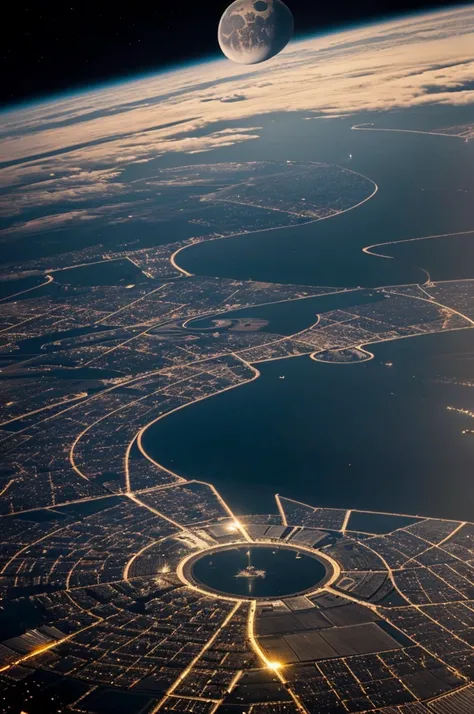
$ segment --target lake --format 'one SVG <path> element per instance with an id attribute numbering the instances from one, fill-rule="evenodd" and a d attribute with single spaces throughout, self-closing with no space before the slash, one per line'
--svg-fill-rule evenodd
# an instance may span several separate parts
<path id="1" fill-rule="evenodd" d="M 406 339 L 370 347 L 376 357 L 367 363 L 342 365 L 317 363 L 305 356 L 259 364 L 260 379 L 185 408 L 156 423 L 143 434 L 143 448 L 159 462 L 183 476 L 212 482 L 238 513 L 274 511 L 273 494 L 277 493 L 318 506 L 343 507 L 435 516 L 456 519 L 471 518 L 474 511 L 474 491 L 472 487 L 474 435 L 461 432 L 474 428 L 474 418 L 446 409 L 450 406 L 474 411 L 474 389 L 462 385 L 473 372 L 474 356 L 473 334 L 469 329 L 454 332 Z"/>

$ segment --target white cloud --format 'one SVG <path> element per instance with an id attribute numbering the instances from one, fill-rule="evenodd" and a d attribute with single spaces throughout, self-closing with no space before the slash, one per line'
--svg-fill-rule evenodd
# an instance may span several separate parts
<path id="1" fill-rule="evenodd" d="M 102 170 L 77 170 L 73 168 L 71 173 L 31 183 L 26 186 L 21 186 L 0 197 L 0 216 L 5 217 L 20 215 L 26 210 L 41 207 L 57 204 L 80 203 L 98 197 L 122 194 L 126 188 L 125 184 L 112 180 L 120 176 L 120 172 L 114 169 Z"/>
<path id="2" fill-rule="evenodd" d="M 326 111 L 328 104 L 344 114 L 365 110 L 414 106 L 414 96 L 422 95 L 427 79 L 437 84 L 444 76 L 460 83 L 474 80 L 474 11 L 473 7 L 446 13 L 432 14 L 297 42 L 268 63 L 243 69 L 225 60 L 204 64 L 105 89 L 8 114 L 4 125 L 0 161 L 9 161 L 97 142 L 120 140 L 125 144 L 145 141 L 140 132 L 149 131 L 152 137 L 168 138 L 219 121 L 229 121 L 271 111 L 298 110 Z M 245 101 L 222 101 L 223 91 L 225 97 L 245 97 Z M 432 93 L 426 96 L 426 102 L 437 101 Z M 164 126 L 174 122 L 185 122 L 176 126 Z M 106 144 L 99 143 L 100 147 L 107 153 Z M 457 96 L 452 96 L 451 103 L 457 103 Z"/>
<path id="3" fill-rule="evenodd" d="M 86 210 L 74 210 L 76 211 L 64 212 L 59 214 L 55 214 L 19 223 L 8 229 L 0 231 L 0 243 L 13 234 L 33 234 L 42 232 L 46 230 L 50 231 L 61 228 L 69 224 L 73 221 L 82 220 L 87 220 L 91 218 Z"/>
<path id="4" fill-rule="evenodd" d="M 474 80 L 474 11 L 472 7 L 404 19 L 291 43 L 279 56 L 264 64 L 244 68 L 225 60 L 202 64 L 4 114 L 0 137 L 0 162 L 13 163 L 0 171 L 0 186 L 17 186 L 0 206 L 4 215 L 17 215 L 27 207 L 51 205 L 64 201 L 77 205 L 95 196 L 115 196 L 129 190 L 122 177 L 124 167 L 132 163 L 142 163 L 171 152 L 195 154 L 258 138 L 261 130 L 235 126 L 256 116 L 271 112 L 300 111 L 323 117 L 344 116 L 366 111 L 383 111 L 423 106 L 428 104 L 459 105 L 474 103 L 474 92 L 470 88 Z"/>

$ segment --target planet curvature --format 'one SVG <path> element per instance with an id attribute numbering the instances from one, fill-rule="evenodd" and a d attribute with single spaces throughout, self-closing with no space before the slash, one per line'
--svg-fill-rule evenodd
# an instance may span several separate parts
<path id="1" fill-rule="evenodd" d="M 288 43 L 293 33 L 294 23 L 292 14 L 288 7 L 280 0 L 236 0 L 225 11 L 220 21 L 218 31 L 218 39 L 222 52 L 231 60 L 237 63 L 250 65 L 263 62 L 278 54 Z"/>

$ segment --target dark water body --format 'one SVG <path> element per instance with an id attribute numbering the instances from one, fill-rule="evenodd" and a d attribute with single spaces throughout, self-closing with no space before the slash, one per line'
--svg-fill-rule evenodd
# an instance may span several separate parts
<path id="1" fill-rule="evenodd" d="M 431 280 L 449 280 L 469 278 L 474 277 L 474 230 L 466 235 L 453 235 L 425 240 L 390 245 L 381 247 L 375 250 L 394 257 L 397 261 L 412 262 L 418 265 L 423 265 L 430 274 Z"/>
<path id="2" fill-rule="evenodd" d="M 37 602 L 23 596 L 22 598 L 14 602 L 5 601 L 0 612 L 0 630 L 3 640 L 21 635 L 28 629 L 38 627 L 47 622 L 47 614 L 45 609 Z M 42 590 L 44 593 L 44 585 Z"/>
<path id="3" fill-rule="evenodd" d="M 90 500 L 83 503 L 79 503 L 58 507 L 55 511 L 74 518 L 80 518 L 90 516 L 103 510 L 108 509 L 121 503 L 121 498 L 112 496 L 99 499 Z"/>
<path id="4" fill-rule="evenodd" d="M 16 279 L 0 281 L 0 299 L 4 299 L 22 291 L 29 290 L 38 286 L 45 282 L 45 275 L 35 275 Z"/>
<path id="5" fill-rule="evenodd" d="M 43 275 L 43 279 L 33 284 L 27 278 L 26 287 L 21 287 L 20 283 L 23 283 L 23 279 L 13 282 L 17 283 L 16 287 L 9 281 L 0 282 L 3 291 L 7 292 L 1 297 L 5 300 L 5 304 L 13 302 L 19 302 L 43 297 L 60 298 L 62 295 L 62 289 L 53 282 L 45 284 L 45 279 Z M 17 291 L 21 293 L 17 296 Z M 35 289 L 30 290 L 31 286 Z"/>
<path id="6" fill-rule="evenodd" d="M 361 513 L 354 510 L 350 516 L 347 529 L 361 533 L 368 533 L 383 534 L 388 533 L 396 529 L 405 527 L 417 522 L 418 520 L 408 517 L 368 513 Z"/>
<path id="7" fill-rule="evenodd" d="M 322 562 L 312 556 L 287 548 L 261 546 L 251 547 L 246 546 L 222 550 L 212 554 L 206 555 L 195 562 L 192 568 L 193 577 L 205 586 L 230 595 L 262 598 L 286 596 L 307 590 L 318 584 L 325 576 L 327 571 Z M 238 573 L 247 568 L 249 564 L 257 570 L 264 571 L 264 577 L 236 577 Z"/>
<path id="8" fill-rule="evenodd" d="M 260 330 L 285 335 L 290 335 L 309 327 L 315 323 L 318 314 L 333 310 L 347 308 L 356 305 L 379 301 L 383 299 L 382 295 L 369 290 L 355 290 L 290 301 L 236 310 L 193 320 L 187 323 L 187 329 L 208 329 L 213 327 L 213 321 L 220 319 L 232 319 L 257 318 L 269 321 L 267 325 Z"/>
<path id="9" fill-rule="evenodd" d="M 474 519 L 474 490 L 472 486 L 474 455 L 474 435 L 461 432 L 474 427 L 474 419 L 447 410 L 447 405 L 474 411 L 474 389 L 455 384 L 474 375 L 474 334 L 470 329 L 401 340 L 369 347 L 376 354 L 372 361 L 353 365 L 318 364 L 305 356 L 258 365 L 262 377 L 251 383 L 187 407 L 154 424 L 144 435 L 143 446 L 157 461 L 184 476 L 212 481 L 238 512 L 267 512 L 274 509 L 272 493 L 280 494 L 316 505 L 418 514 L 459 519 Z"/>
<path id="10" fill-rule="evenodd" d="M 53 272 L 54 280 L 60 283 L 79 287 L 86 286 L 113 285 L 134 284 L 148 280 L 143 273 L 135 264 L 128 260 L 116 260 L 100 263 L 94 263 L 64 270 Z"/>
<path id="11" fill-rule="evenodd" d="M 307 225 L 213 241 L 196 245 L 181 252 L 177 260 L 184 269 L 197 274 L 304 284 L 346 286 L 371 286 L 415 282 L 422 279 L 418 255 L 407 253 L 402 260 L 384 260 L 363 254 L 361 248 L 374 243 L 474 229 L 474 213 L 472 207 L 474 176 L 474 147 L 456 138 L 393 132 L 350 131 L 351 121 L 303 121 L 298 117 L 291 116 L 277 120 L 265 133 L 265 141 L 252 142 L 253 159 L 281 159 L 326 161 L 340 164 L 363 174 L 378 184 L 380 190 L 373 198 L 358 208 L 330 219 Z M 429 259 L 437 279 L 453 278 L 452 267 L 435 250 Z M 406 127 L 404 115 L 392 114 L 389 125 L 401 128 Z M 239 159 L 246 160 L 249 147 L 241 145 Z"/>

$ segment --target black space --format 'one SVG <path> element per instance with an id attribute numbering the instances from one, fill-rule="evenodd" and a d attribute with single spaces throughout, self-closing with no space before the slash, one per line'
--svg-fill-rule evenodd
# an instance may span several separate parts
<path id="1" fill-rule="evenodd" d="M 62 2 L 14 2 L 8 4 L 8 13 L 4 13 L 0 34 L 2 63 L 0 104 L 5 105 L 114 79 L 121 79 L 182 62 L 197 60 L 219 52 L 217 41 L 217 25 L 230 0 L 161 0 L 153 3 L 132 1 L 121 3 L 66 0 Z M 296 34 L 300 35 L 404 13 L 449 6 L 448 2 L 430 2 L 399 0 L 365 0 L 321 3 L 317 0 L 286 0 L 295 18 Z"/>

